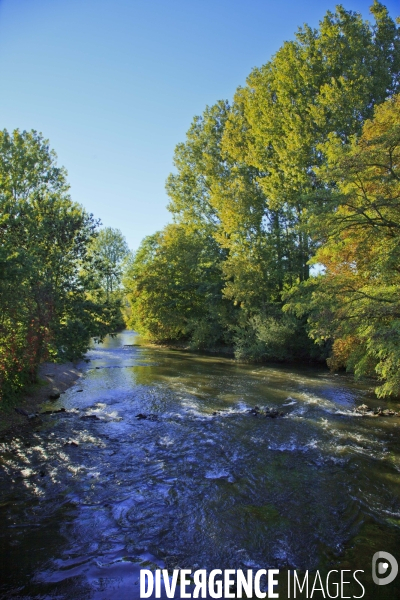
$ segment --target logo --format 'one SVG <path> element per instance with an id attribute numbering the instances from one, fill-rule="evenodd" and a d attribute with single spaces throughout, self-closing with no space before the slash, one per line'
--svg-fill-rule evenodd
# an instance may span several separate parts
<path id="1" fill-rule="evenodd" d="M 372 577 L 375 584 L 380 585 L 386 585 L 392 582 L 396 577 L 398 573 L 398 565 L 397 561 L 394 556 L 387 552 L 379 551 L 374 554 L 372 561 Z"/>

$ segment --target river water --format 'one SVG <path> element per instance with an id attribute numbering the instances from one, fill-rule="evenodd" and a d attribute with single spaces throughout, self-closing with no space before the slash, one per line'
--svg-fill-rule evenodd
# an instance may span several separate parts
<path id="1" fill-rule="evenodd" d="M 90 349 L 83 378 L 46 409 L 66 408 L 65 412 L 45 416 L 18 438 L 1 440 L 0 485 L 1 598 L 95 600 L 139 598 L 139 568 L 240 569 L 268 568 L 328 571 L 332 569 L 364 570 L 365 598 L 400 598 L 399 583 L 376 587 L 371 578 L 371 560 L 374 552 L 384 550 L 400 557 L 400 417 L 358 417 L 353 408 L 363 403 L 376 408 L 380 403 L 366 386 L 356 384 L 348 376 L 334 376 L 323 370 L 238 364 L 229 359 L 140 346 L 135 333 L 126 331 Z M 248 412 L 255 407 L 277 409 L 285 414 L 272 419 Z M 400 404 L 393 402 L 384 404 L 400 411 Z M 281 597 L 286 598 L 283 584 Z"/>

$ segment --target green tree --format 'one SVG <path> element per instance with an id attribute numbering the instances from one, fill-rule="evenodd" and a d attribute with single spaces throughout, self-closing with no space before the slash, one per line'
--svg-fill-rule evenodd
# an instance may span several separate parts
<path id="1" fill-rule="evenodd" d="M 246 88 L 238 88 L 224 132 L 221 146 L 228 156 L 237 163 L 239 169 L 244 166 L 253 168 L 253 185 L 258 186 L 260 193 L 252 195 L 245 213 L 257 215 L 258 222 L 249 221 L 245 231 L 249 240 L 263 235 L 272 239 L 269 245 L 276 250 L 271 254 L 271 270 L 277 275 L 278 290 L 309 277 L 308 262 L 316 250 L 309 229 L 309 217 L 315 210 L 323 210 L 326 184 L 319 176 L 318 169 L 327 161 L 322 145 L 333 131 L 345 142 L 355 133 L 360 132 L 364 119 L 370 117 L 374 106 L 396 91 L 399 84 L 400 54 L 399 30 L 383 5 L 375 1 L 371 9 L 376 21 L 373 26 L 363 21 L 360 15 L 338 6 L 335 13 L 328 12 L 317 31 L 305 26 L 298 31 L 295 41 L 286 42 L 269 63 L 249 74 Z M 217 195 L 218 214 L 224 230 L 230 232 L 232 220 L 231 198 L 238 196 L 234 179 L 232 192 L 226 184 Z"/>
<path id="2" fill-rule="evenodd" d="M 162 231 L 144 239 L 128 269 L 125 278 L 125 284 L 132 309 L 131 326 L 149 339 L 162 342 L 179 340 L 186 341 L 196 348 L 207 348 L 225 341 L 229 334 L 225 327 L 232 309 L 222 297 L 222 282 L 220 270 L 220 250 L 212 237 L 201 232 L 187 229 L 183 225 L 173 224 L 168 226 Z"/>
<path id="3" fill-rule="evenodd" d="M 335 13 L 328 12 L 317 31 L 305 26 L 299 30 L 294 41 L 286 42 L 269 63 L 251 73 L 244 88 L 239 88 L 225 123 L 220 145 L 221 157 L 228 166 L 223 177 L 213 177 L 209 202 L 214 207 L 219 223 L 217 238 L 221 245 L 229 250 L 223 269 L 226 279 L 225 295 L 241 305 L 248 318 L 242 318 L 237 343 L 249 356 L 288 357 L 318 354 L 317 349 L 312 350 L 306 339 L 305 321 L 288 321 L 281 310 L 283 297 L 291 287 L 309 278 L 309 261 L 318 247 L 318 239 L 314 236 L 312 216 L 335 210 L 329 190 L 334 183 L 321 177 L 320 170 L 327 160 L 324 144 L 333 131 L 344 144 L 360 130 L 365 119 L 371 116 L 374 105 L 396 91 L 399 84 L 400 48 L 399 30 L 382 4 L 374 2 L 371 11 L 375 18 L 374 26 L 363 21 L 360 15 L 338 6 Z M 283 334 L 292 330 L 292 337 Z M 280 334 L 274 339 L 272 331 Z M 272 335 L 264 335 L 267 328 Z"/>
<path id="4" fill-rule="evenodd" d="M 129 249 L 125 239 L 120 230 L 108 227 L 101 229 L 93 240 L 90 247 L 90 252 L 94 260 L 98 266 L 98 284 L 105 292 L 107 299 L 121 288 L 121 281 L 124 268 L 124 264 L 129 254 Z"/>
<path id="5" fill-rule="evenodd" d="M 333 368 L 345 367 L 357 375 L 377 375 L 382 383 L 376 391 L 379 396 L 400 394 L 400 208 L 400 96 L 397 95 L 376 107 L 373 119 L 366 121 L 361 137 L 354 136 L 348 145 L 344 145 L 338 136 L 331 136 L 325 148 L 329 163 L 320 174 L 327 180 L 337 182 L 331 193 L 333 206 L 339 205 L 338 209 L 329 213 L 319 225 L 319 239 L 323 242 L 313 260 L 325 267 L 325 273 L 292 295 L 287 308 L 298 313 L 309 313 L 310 335 L 318 341 L 333 340 L 333 350 L 329 365 Z"/>
<path id="6" fill-rule="evenodd" d="M 95 219 L 69 197 L 65 170 L 56 166 L 56 155 L 49 147 L 48 141 L 35 131 L 21 133 L 16 129 L 11 135 L 5 130 L 0 133 L 0 384 L 3 396 L 10 396 L 29 380 L 35 381 L 37 365 L 45 359 L 70 360 L 79 357 L 87 348 L 89 337 L 93 335 L 102 336 L 110 330 L 114 316 L 105 305 L 88 298 L 91 277 L 87 276 L 92 268 L 88 248 L 99 226 Z"/>
<path id="7" fill-rule="evenodd" d="M 322 243 L 317 229 L 326 216 L 337 211 L 339 199 L 333 192 L 336 188 L 335 174 L 327 176 L 323 168 L 330 162 L 328 141 L 333 134 L 345 147 L 361 131 L 365 120 L 371 117 L 375 106 L 394 94 L 399 87 L 400 49 L 399 29 L 380 2 L 374 1 L 371 10 L 375 20 L 373 24 L 363 20 L 361 15 L 338 6 L 334 13 L 328 12 L 316 30 L 306 25 L 297 32 L 295 40 L 285 43 L 270 61 L 250 74 L 246 86 L 237 90 L 232 105 L 223 100 L 206 109 L 203 115 L 194 119 L 184 143 L 177 145 L 175 156 L 176 172 L 168 178 L 167 191 L 171 199 L 169 206 L 176 224 L 189 234 L 197 233 L 205 239 L 212 237 L 216 243 L 215 258 L 220 266 L 222 295 L 234 305 L 228 325 L 238 357 L 256 359 L 285 359 L 325 357 L 327 348 L 314 347 L 307 338 L 306 313 L 289 313 L 281 309 L 290 290 L 310 279 L 310 261 Z M 159 313 L 158 326 L 163 327 L 173 306 L 165 297 L 164 313 Z M 157 242 L 164 249 L 161 232 Z M 143 291 L 138 287 L 136 303 Z"/>

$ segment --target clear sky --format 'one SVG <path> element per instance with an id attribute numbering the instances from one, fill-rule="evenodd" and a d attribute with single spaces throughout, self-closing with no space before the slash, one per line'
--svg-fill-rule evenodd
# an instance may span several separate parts
<path id="1" fill-rule="evenodd" d="M 315 27 L 328 9 L 333 10 L 337 2 L 323 0 L 0 0 L 0 128 L 36 129 L 44 134 L 58 154 L 59 163 L 67 168 L 72 198 L 102 220 L 104 225 L 121 229 L 132 249 L 136 249 L 142 238 L 162 228 L 171 217 L 166 209 L 168 199 L 164 189 L 165 180 L 171 170 L 175 144 L 182 141 L 194 115 L 201 114 L 205 107 L 221 99 L 231 99 L 238 85 L 243 85 L 251 69 L 268 61 L 285 40 L 292 39 L 297 27 L 306 22 Z M 344 0 L 345 8 L 358 11 L 367 19 L 372 0 Z M 399 0 L 388 0 L 386 4 L 393 18 L 400 14 Z"/>

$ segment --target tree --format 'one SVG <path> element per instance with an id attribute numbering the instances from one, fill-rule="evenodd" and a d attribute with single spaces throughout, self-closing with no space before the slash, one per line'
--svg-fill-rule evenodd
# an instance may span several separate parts
<path id="1" fill-rule="evenodd" d="M 189 236 L 197 232 L 205 239 L 213 238 L 219 250 L 217 254 L 222 281 L 222 296 L 235 307 L 228 325 L 239 358 L 262 359 L 324 358 L 329 343 L 320 348 L 311 344 L 307 334 L 307 313 L 282 311 L 283 306 L 292 289 L 306 290 L 316 284 L 316 278 L 310 280 L 310 262 L 323 241 L 317 233 L 322 222 L 339 208 L 340 198 L 336 195 L 336 173 L 326 174 L 325 168 L 330 161 L 330 141 L 332 134 L 342 146 L 350 145 L 354 135 L 360 135 L 365 121 L 371 117 L 375 106 L 395 94 L 399 88 L 400 50 L 400 31 L 384 6 L 375 0 L 371 8 L 375 21 L 372 25 L 359 15 L 338 5 L 334 13 L 328 12 L 316 30 L 306 25 L 297 32 L 295 40 L 285 43 L 271 60 L 250 74 L 246 86 L 237 90 L 232 103 L 219 101 L 193 120 L 184 143 L 177 145 L 175 156 L 176 172 L 168 177 L 167 188 L 174 221 Z M 167 322 L 174 305 L 167 303 L 157 319 L 157 328 Z M 162 231 L 153 250 L 155 258 L 166 247 Z M 136 308 L 142 292 L 140 286 L 136 290 Z"/>
<path id="2" fill-rule="evenodd" d="M 325 148 L 329 163 L 320 174 L 328 181 L 335 180 L 336 184 L 331 193 L 333 205 L 339 208 L 327 214 L 317 230 L 322 243 L 313 260 L 324 266 L 326 272 L 293 295 L 287 308 L 300 314 L 309 313 L 310 333 L 315 340 L 333 340 L 333 352 L 329 362 L 332 368 L 344 367 L 358 375 L 377 375 L 382 383 L 376 390 L 378 396 L 396 395 L 400 394 L 400 208 L 400 95 L 396 95 L 376 107 L 373 119 L 366 121 L 361 137 L 353 136 L 349 144 L 345 145 L 338 136 L 331 136 Z"/>
<path id="3" fill-rule="evenodd" d="M 274 249 L 269 258 L 269 271 L 275 274 L 277 292 L 309 277 L 309 261 L 316 249 L 309 227 L 309 215 L 324 210 L 326 184 L 319 176 L 319 168 L 327 161 L 323 145 L 333 131 L 345 144 L 352 135 L 361 131 L 364 120 L 372 115 L 374 105 L 394 93 L 399 86 L 400 50 L 399 30 L 383 5 L 375 1 L 371 9 L 375 19 L 374 27 L 363 21 L 360 15 L 338 6 L 335 13 L 328 12 L 317 31 L 305 26 L 298 31 L 295 41 L 286 42 L 269 63 L 252 71 L 245 87 L 238 89 L 225 125 L 221 146 L 226 160 L 233 162 L 238 173 L 252 173 L 251 182 L 254 192 L 248 193 L 249 185 L 240 190 L 236 177 L 217 186 L 215 197 L 211 196 L 211 204 L 218 206 L 217 216 L 231 241 L 232 222 L 237 229 L 243 221 L 244 228 L 239 239 L 256 240 L 263 236 L 270 239 L 269 247 Z M 246 209 L 240 212 L 235 207 L 245 200 Z M 250 254 L 247 262 L 253 262 Z"/>
<path id="4" fill-rule="evenodd" d="M 73 202 L 69 196 L 65 170 L 56 166 L 56 154 L 49 147 L 48 141 L 35 131 L 22 132 L 15 130 L 11 135 L 5 130 L 0 133 L 0 386 L 3 397 L 12 396 L 26 381 L 35 381 L 37 365 L 45 359 L 70 360 L 80 357 L 86 349 L 91 335 L 104 336 L 112 327 L 114 316 L 107 306 L 88 297 L 93 268 L 88 248 L 96 234 L 98 222 L 79 205 Z"/>
<path id="5" fill-rule="evenodd" d="M 204 232 L 189 230 L 181 225 L 173 224 L 167 226 L 163 231 L 145 238 L 128 269 L 125 278 L 125 284 L 132 309 L 131 326 L 153 341 L 186 341 L 196 348 L 211 347 L 226 340 L 229 334 L 226 327 L 231 309 L 228 302 L 223 300 L 221 289 L 223 284 L 220 269 L 220 250 L 211 236 L 206 236 Z"/>
<path id="6" fill-rule="evenodd" d="M 94 260 L 98 266 L 98 285 L 105 291 L 107 299 L 116 291 L 121 288 L 121 280 L 123 272 L 124 263 L 129 255 L 129 249 L 125 239 L 120 230 L 108 227 L 100 230 L 98 234 L 93 240 L 90 247 L 90 253 Z"/>

